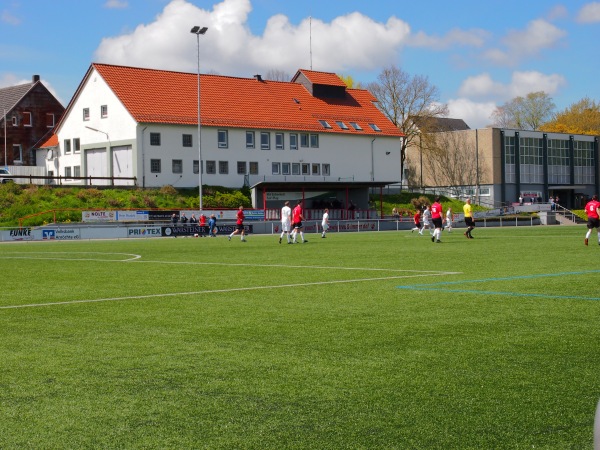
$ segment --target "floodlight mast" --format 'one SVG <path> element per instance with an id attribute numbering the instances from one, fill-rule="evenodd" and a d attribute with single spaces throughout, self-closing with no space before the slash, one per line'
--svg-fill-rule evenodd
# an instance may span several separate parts
<path id="1" fill-rule="evenodd" d="M 190 31 L 191 33 L 196 35 L 197 39 L 197 137 L 198 143 L 199 169 L 199 209 L 202 213 L 203 207 L 202 175 L 203 169 L 202 158 L 201 135 L 201 120 L 200 97 L 200 43 L 199 39 L 200 35 L 204 35 L 208 29 L 207 27 L 194 26 Z"/>

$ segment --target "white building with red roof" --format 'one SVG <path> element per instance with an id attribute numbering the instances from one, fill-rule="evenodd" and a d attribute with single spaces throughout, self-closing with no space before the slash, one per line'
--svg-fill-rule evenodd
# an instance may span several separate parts
<path id="1" fill-rule="evenodd" d="M 62 184 L 120 185 L 198 187 L 200 154 L 203 167 L 202 184 L 238 188 L 259 183 L 288 183 L 292 185 L 346 181 L 381 184 L 398 183 L 401 179 L 400 141 L 403 135 L 377 107 L 374 96 L 365 89 L 349 89 L 336 74 L 300 69 L 290 82 L 270 81 L 259 76 L 244 78 L 201 74 L 200 81 L 201 139 L 198 143 L 198 74 L 92 63 L 55 130 L 56 136 L 44 146 L 47 155 L 43 160 L 49 174 L 62 177 Z"/>

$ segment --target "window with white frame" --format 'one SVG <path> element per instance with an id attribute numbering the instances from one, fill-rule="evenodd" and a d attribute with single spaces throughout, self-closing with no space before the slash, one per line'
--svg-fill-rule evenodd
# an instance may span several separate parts
<path id="1" fill-rule="evenodd" d="M 289 142 L 290 150 L 297 150 L 298 148 L 298 134 L 294 133 L 291 133 L 289 136 Z"/>
<path id="2" fill-rule="evenodd" d="M 199 174 L 199 161 L 197 160 L 193 160 L 193 173 L 195 174 Z"/>
<path id="3" fill-rule="evenodd" d="M 63 145 L 63 149 L 65 154 L 70 154 L 72 150 L 71 144 L 71 140 L 69 139 L 65 139 Z"/>
<path id="4" fill-rule="evenodd" d="M 272 174 L 275 175 L 279 175 L 281 174 L 281 170 L 280 163 L 278 162 L 273 162 L 272 165 Z"/>
<path id="5" fill-rule="evenodd" d="M 343 130 L 347 130 L 349 129 L 347 125 L 342 121 L 336 121 L 336 124 Z"/>
<path id="6" fill-rule="evenodd" d="M 323 127 L 323 128 L 330 129 L 332 128 L 330 124 L 325 120 L 318 120 L 319 122 Z"/>
<path id="7" fill-rule="evenodd" d="M 253 131 L 246 131 L 246 148 L 249 149 L 254 149 L 255 147 L 255 132 Z"/>
<path id="8" fill-rule="evenodd" d="M 237 164 L 237 173 L 241 175 L 245 175 L 246 173 L 247 164 L 246 161 L 238 161 Z"/>
<path id="9" fill-rule="evenodd" d="M 81 175 L 81 169 L 79 165 L 75 166 L 73 166 L 73 176 L 76 177 L 80 177 Z"/>
<path id="10" fill-rule="evenodd" d="M 258 162 L 250 162 L 249 165 L 249 174 L 252 175 L 258 175 L 259 173 L 259 166 Z"/>
<path id="11" fill-rule="evenodd" d="M 183 172 L 183 164 L 181 159 L 173 159 L 172 162 L 172 173 L 177 174 L 182 174 Z"/>
<path id="12" fill-rule="evenodd" d="M 72 175 L 72 168 L 68 166 L 64 167 L 64 177 L 66 178 L 70 178 Z"/>
<path id="13" fill-rule="evenodd" d="M 278 150 L 283 150 L 284 148 L 284 134 L 282 133 L 276 133 L 275 136 L 275 148 Z"/>
<path id="14" fill-rule="evenodd" d="M 18 127 L 18 117 L 15 113 L 12 117 L 12 126 L 16 127 L 17 125 Z"/>
<path id="15" fill-rule="evenodd" d="M 301 166 L 301 174 L 304 175 L 310 175 L 310 167 L 309 163 L 302 163 Z"/>
<path id="16" fill-rule="evenodd" d="M 270 150 L 270 133 L 268 132 L 261 132 L 261 149 L 264 150 Z"/>
<path id="17" fill-rule="evenodd" d="M 209 174 L 216 174 L 216 163 L 213 159 L 213 161 L 206 161 L 206 173 Z"/>
<path id="18" fill-rule="evenodd" d="M 381 132 L 381 130 L 377 125 L 373 123 L 369 123 L 369 125 L 373 131 L 380 132 Z"/>
<path id="19" fill-rule="evenodd" d="M 329 176 L 331 175 L 330 164 L 324 163 L 326 164 L 322 164 L 322 175 L 325 176 Z"/>
<path id="20" fill-rule="evenodd" d="M 182 134 L 182 146 L 185 147 L 192 147 L 193 145 L 193 139 L 192 134 Z"/>
<path id="21" fill-rule="evenodd" d="M 292 163 L 292 175 L 300 175 L 300 163 Z"/>
<path id="22" fill-rule="evenodd" d="M 151 173 L 161 173 L 161 160 L 159 159 L 151 159 L 150 162 L 150 169 Z"/>
<path id="23" fill-rule="evenodd" d="M 228 148 L 228 131 L 226 130 L 218 130 L 218 147 L 221 148 Z"/>
<path id="24" fill-rule="evenodd" d="M 101 118 L 105 118 L 108 117 L 108 109 L 107 105 L 101 105 L 101 115 L 100 113 Z"/>
<path id="25" fill-rule="evenodd" d="M 46 127 L 49 128 L 53 128 L 55 124 L 55 115 L 52 113 L 46 113 Z"/>
<path id="26" fill-rule="evenodd" d="M 80 138 L 73 138 L 73 142 L 72 140 L 73 146 L 73 151 L 76 153 L 80 153 L 81 147 L 80 142 Z"/>
<path id="27" fill-rule="evenodd" d="M 85 121 L 89 121 L 90 117 L 90 112 L 89 108 L 83 108 L 83 120 Z"/>
<path id="28" fill-rule="evenodd" d="M 301 133 L 300 136 L 300 146 L 304 148 L 310 147 L 309 146 L 309 134 L 307 133 Z"/>
<path id="29" fill-rule="evenodd" d="M 288 162 L 284 163 L 282 163 L 281 167 L 281 171 L 282 175 L 290 175 L 291 173 L 291 164 Z"/>
<path id="30" fill-rule="evenodd" d="M 312 175 L 320 175 L 321 171 L 320 170 L 320 164 L 314 163 L 312 165 Z"/>
<path id="31" fill-rule="evenodd" d="M 310 137 L 310 147 L 313 148 L 318 148 L 319 146 L 319 135 L 317 134 L 311 134 Z"/>
<path id="32" fill-rule="evenodd" d="M 219 174 L 228 174 L 229 172 L 228 165 L 228 161 L 219 161 Z"/>
<path id="33" fill-rule="evenodd" d="M 350 125 L 357 131 L 362 131 L 362 127 L 356 122 L 350 122 Z"/>

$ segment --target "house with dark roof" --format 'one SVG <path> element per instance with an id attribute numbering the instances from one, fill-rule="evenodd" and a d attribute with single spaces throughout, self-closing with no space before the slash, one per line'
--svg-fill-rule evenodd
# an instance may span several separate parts
<path id="1" fill-rule="evenodd" d="M 54 97 L 40 80 L 39 75 L 34 75 L 31 82 L 9 87 L 0 88 L 0 141 L 4 147 L 4 151 L 0 152 L 0 160 L 3 166 L 36 166 L 36 155 L 35 150 L 52 135 L 52 130 L 61 117 L 65 109 L 59 101 Z"/>
<path id="2" fill-rule="evenodd" d="M 353 182 L 388 184 L 400 181 L 400 145 L 403 134 L 377 107 L 375 97 L 368 90 L 348 88 L 336 74 L 300 69 L 289 82 L 267 80 L 258 75 L 246 78 L 178 72 L 92 63 L 56 128 L 56 135 L 41 147 L 52 157 L 45 159 L 49 173 L 72 179 L 66 183 L 93 184 L 111 183 L 102 177 L 115 177 L 114 184 L 136 184 L 143 187 L 170 185 L 177 187 L 198 187 L 200 169 L 203 184 L 237 188 L 275 182 L 278 187 L 295 186 L 295 190 L 320 182 L 319 191 L 328 188 L 326 183 Z"/>

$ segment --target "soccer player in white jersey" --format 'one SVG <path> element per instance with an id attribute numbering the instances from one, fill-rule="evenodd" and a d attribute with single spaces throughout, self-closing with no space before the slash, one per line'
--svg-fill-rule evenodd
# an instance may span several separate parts
<path id="1" fill-rule="evenodd" d="M 285 201 L 284 205 L 281 210 L 281 227 L 282 231 L 279 240 L 279 244 L 281 244 L 283 236 L 286 235 L 287 237 L 287 243 L 290 244 L 292 243 L 290 238 L 291 224 L 291 217 L 292 211 L 289 205 L 289 201 Z"/>
<path id="2" fill-rule="evenodd" d="M 328 231 L 329 227 L 329 210 L 325 208 L 324 213 L 322 219 L 322 225 L 321 223 L 322 229 L 322 236 L 320 237 L 325 238 L 326 236 L 326 232 Z"/>
<path id="3" fill-rule="evenodd" d="M 446 228 L 448 232 L 451 232 L 452 230 L 453 219 L 453 215 L 452 211 L 450 207 L 448 207 L 446 214 Z"/>

